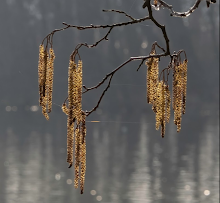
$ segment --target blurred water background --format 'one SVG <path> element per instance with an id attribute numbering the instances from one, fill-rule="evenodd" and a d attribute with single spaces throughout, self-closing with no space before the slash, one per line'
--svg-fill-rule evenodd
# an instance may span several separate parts
<path id="1" fill-rule="evenodd" d="M 103 13 L 101 9 L 116 9 L 123 10 L 137 18 L 147 15 L 147 11 L 142 9 L 143 0 L 95 0 L 91 1 L 83 0 L 19 0 L 1 0 L 0 7 L 0 24 L 1 28 L 0 41 L 0 90 L 1 94 L 0 103 L 1 114 L 0 137 L 0 203 L 91 203 L 95 202 L 112 203 L 219 203 L 219 5 L 212 5 L 208 10 L 204 1 L 196 12 L 186 19 L 172 18 L 166 9 L 154 12 L 157 20 L 166 26 L 170 42 L 171 52 L 185 49 L 188 59 L 188 78 L 186 112 L 183 116 L 181 133 L 177 133 L 175 125 L 171 122 L 167 125 L 165 139 L 160 138 L 160 131 L 155 131 L 155 118 L 150 106 L 146 101 L 146 67 L 144 66 L 137 72 L 138 62 L 132 62 L 117 72 L 113 79 L 111 87 L 106 94 L 98 110 L 87 118 L 87 169 L 84 195 L 80 195 L 80 191 L 75 189 L 73 184 L 74 174 L 73 169 L 69 169 L 66 160 L 66 117 L 61 111 L 60 107 L 67 95 L 67 75 L 69 56 L 79 42 L 93 43 L 105 35 L 106 30 L 96 30 L 80 31 L 71 29 L 55 34 L 54 38 L 55 62 L 53 104 L 53 110 L 48 121 L 44 118 L 38 105 L 38 81 L 37 70 L 39 45 L 44 37 L 55 28 L 62 28 L 62 22 L 79 25 L 100 24 L 109 24 L 128 20 L 123 15 L 112 13 Z M 95 85 L 109 72 L 132 56 L 145 55 L 149 54 L 151 45 L 156 40 L 161 46 L 165 46 L 161 31 L 150 22 L 146 22 L 137 25 L 115 28 L 109 37 L 109 41 L 105 41 L 96 48 L 90 49 L 83 48 L 79 51 L 84 65 L 83 82 L 87 87 Z M 95 105 L 104 87 L 83 95 L 83 108 L 89 110 Z M 168 1 L 176 10 L 184 11 L 193 4 L 190 0 Z M 168 59 L 162 58 L 160 64 L 161 71 L 168 63 Z M 98 123 L 88 122 L 94 120 L 102 121 Z"/>

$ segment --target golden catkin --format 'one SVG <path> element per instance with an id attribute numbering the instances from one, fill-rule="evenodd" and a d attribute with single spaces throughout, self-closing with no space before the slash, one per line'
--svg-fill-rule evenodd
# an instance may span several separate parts
<path id="1" fill-rule="evenodd" d="M 155 113 L 155 104 L 154 104 L 156 100 L 156 96 L 158 81 L 159 67 L 158 69 L 159 59 L 157 58 L 149 58 L 146 63 L 147 67 L 148 67 L 147 72 L 147 102 L 152 104 L 153 105 L 152 108 Z M 150 54 L 155 54 L 155 51 L 154 51 Z"/>
<path id="2" fill-rule="evenodd" d="M 177 126 L 177 132 L 179 132 L 181 128 L 182 110 L 182 91 L 183 83 L 182 70 L 183 64 L 181 63 L 176 67 L 174 80 L 175 84 L 174 88 L 175 92 L 173 94 L 174 99 L 175 99 L 173 103 L 174 113 L 174 122 Z"/>
<path id="3" fill-rule="evenodd" d="M 41 103 L 42 109 L 42 113 L 45 117 L 48 121 L 49 120 L 49 116 L 47 112 L 46 103 L 46 97 L 43 97 L 42 104 Z"/>
<path id="4" fill-rule="evenodd" d="M 41 82 L 42 86 L 41 84 L 42 89 L 40 97 L 42 101 L 41 104 L 42 108 L 42 112 L 46 119 L 49 120 L 49 118 L 47 110 L 47 90 L 46 85 L 47 81 L 48 69 L 47 70 L 48 64 L 48 60 L 49 56 L 46 50 L 44 52 L 44 65 L 42 73 L 42 78 Z"/>
<path id="5" fill-rule="evenodd" d="M 77 125 L 76 129 L 75 130 L 75 162 L 74 167 L 75 171 L 74 186 L 76 188 L 78 188 L 79 178 L 79 173 L 80 157 L 80 147 L 81 149 L 80 141 L 81 143 L 80 138 L 80 133 L 81 135 L 80 129 L 80 125 Z"/>
<path id="6" fill-rule="evenodd" d="M 44 54 L 45 54 L 44 50 L 44 46 L 41 44 L 39 47 L 39 54 L 38 69 L 38 76 L 39 92 L 40 97 L 39 101 L 40 107 L 43 99 L 42 94 L 43 96 L 42 82 L 43 84 L 43 70 L 45 66 L 44 63 Z"/>
<path id="7" fill-rule="evenodd" d="M 158 86 L 156 90 L 156 96 L 155 109 L 156 113 L 155 111 L 156 115 L 156 129 L 158 130 L 161 123 L 162 115 L 162 104 L 163 100 L 162 96 L 163 88 L 163 83 L 161 80 L 158 84 Z"/>
<path id="8" fill-rule="evenodd" d="M 73 88 L 74 84 L 74 69 L 76 69 L 76 64 L 70 59 L 69 65 L 68 76 L 68 110 L 67 127 L 67 161 L 70 165 L 71 166 L 73 162 L 73 153 L 74 135 L 74 110 L 73 112 L 74 106 Z"/>
<path id="9" fill-rule="evenodd" d="M 76 77 L 77 88 L 76 92 L 77 90 L 76 101 L 77 99 L 76 108 L 76 115 L 77 123 L 80 123 L 82 120 L 82 62 L 80 59 L 78 62 L 78 65 L 76 73 L 77 76 Z"/>
<path id="10" fill-rule="evenodd" d="M 182 110 L 182 114 L 185 114 L 186 102 L 186 97 L 187 83 L 187 60 L 185 60 L 184 59 L 182 68 L 183 70 L 183 88 L 182 86 L 183 92 L 183 99 Z"/>
<path id="11" fill-rule="evenodd" d="M 165 109 L 166 113 L 166 122 L 169 123 L 170 117 L 170 109 L 171 111 L 170 107 L 171 103 L 171 99 L 170 94 L 169 87 L 170 86 L 166 85 L 165 90 L 166 104 L 166 111 Z"/>
<path id="12" fill-rule="evenodd" d="M 83 114 L 82 119 L 82 135 L 81 150 L 80 154 L 81 160 L 80 158 L 81 165 L 80 180 L 80 184 L 81 194 L 83 194 L 85 178 L 86 166 L 86 122 L 85 118 L 86 120 L 86 116 L 87 115 Z"/>
<path id="13" fill-rule="evenodd" d="M 49 114 L 51 112 L 52 108 L 52 96 L 53 86 L 53 82 L 54 66 L 54 61 L 55 57 L 54 50 L 51 48 L 50 47 L 49 54 L 50 54 L 47 70 L 47 95 L 48 93 L 47 97 L 48 111 Z"/>
<path id="14" fill-rule="evenodd" d="M 161 122 L 160 120 L 161 124 L 161 136 L 164 137 L 165 133 L 166 117 L 166 88 L 165 90 L 166 86 L 162 81 L 162 100 L 161 104 L 162 102 L 161 109 L 162 113 L 161 118 Z"/>

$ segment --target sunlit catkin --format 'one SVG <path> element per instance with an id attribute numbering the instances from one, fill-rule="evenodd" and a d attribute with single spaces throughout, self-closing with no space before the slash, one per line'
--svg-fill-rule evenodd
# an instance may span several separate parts
<path id="1" fill-rule="evenodd" d="M 158 69 L 159 59 L 157 58 L 149 58 L 146 63 L 147 67 L 148 67 L 147 70 L 147 102 L 152 104 L 153 105 L 152 108 L 155 113 L 155 104 L 156 96 L 158 81 L 159 67 Z M 155 54 L 155 51 L 154 51 L 150 54 Z"/>
<path id="2" fill-rule="evenodd" d="M 72 59 L 71 58 L 69 63 L 68 78 L 68 110 L 67 127 L 67 161 L 71 167 L 73 163 L 73 153 L 74 135 L 74 110 L 73 112 L 74 106 L 74 98 L 73 94 L 74 76 L 74 70 L 76 67 L 76 65 Z"/>
<path id="3" fill-rule="evenodd" d="M 158 130 L 161 123 L 162 117 L 162 110 L 163 94 L 162 96 L 163 88 L 163 83 L 161 80 L 158 84 L 156 91 L 156 100 L 155 105 L 156 121 L 156 130 Z"/>
<path id="4" fill-rule="evenodd" d="M 39 103 L 41 107 L 41 105 L 43 99 L 43 95 L 42 97 L 43 93 L 43 71 L 45 66 L 44 61 L 44 54 L 45 54 L 44 50 L 44 46 L 41 44 L 39 47 L 39 54 L 38 69 L 38 76 L 39 92 L 39 97 L 40 95 Z"/>
<path id="5" fill-rule="evenodd" d="M 80 157 L 81 157 L 80 161 L 81 165 L 80 180 L 80 184 L 81 194 L 83 194 L 85 178 L 86 166 L 86 116 L 84 113 L 82 116 L 82 135 L 81 148 Z"/>
<path id="6" fill-rule="evenodd" d="M 78 188 L 79 182 L 79 174 L 80 158 L 80 153 L 81 143 L 80 136 L 81 132 L 80 125 L 77 125 L 76 129 L 75 130 L 75 160 L 74 167 L 75 171 L 74 186 L 76 188 Z"/>
<path id="7" fill-rule="evenodd" d="M 182 114 L 185 114 L 186 104 L 186 99 L 187 83 L 187 60 L 185 60 L 184 59 L 182 68 L 183 74 L 183 85 L 182 89 L 183 93 L 182 110 Z"/>
<path id="8" fill-rule="evenodd" d="M 162 95 L 161 110 L 162 111 L 161 114 L 162 114 L 161 117 L 161 122 L 160 120 L 161 126 L 161 136 L 164 137 L 165 133 L 166 117 L 166 94 L 165 90 L 166 86 L 162 81 Z"/>
<path id="9" fill-rule="evenodd" d="M 173 103 L 174 113 L 174 122 L 177 126 L 177 132 L 179 132 L 181 128 L 182 110 L 182 92 L 183 84 L 182 69 L 183 65 L 181 62 L 175 69 L 175 77 L 173 78 L 174 82 L 174 90 L 173 95 L 174 99 Z"/>
<path id="10" fill-rule="evenodd" d="M 48 93 L 47 97 L 48 113 L 50 113 L 52 109 L 52 96 L 53 86 L 53 82 L 54 66 L 54 61 L 55 57 L 54 50 L 51 48 L 50 47 L 49 54 L 50 54 L 48 62 L 47 73 L 46 84 L 47 82 L 47 95 Z"/>
<path id="11" fill-rule="evenodd" d="M 166 104 L 165 110 L 166 108 L 165 113 L 166 111 L 166 122 L 169 123 L 170 117 L 170 111 L 171 99 L 170 94 L 169 87 L 170 86 L 166 85 L 165 90 Z"/>
<path id="12" fill-rule="evenodd" d="M 78 66 L 76 72 L 76 100 L 75 109 L 76 107 L 76 115 L 77 123 L 80 123 L 82 120 L 82 112 L 81 114 L 82 110 L 82 62 L 80 59 L 78 62 Z"/>

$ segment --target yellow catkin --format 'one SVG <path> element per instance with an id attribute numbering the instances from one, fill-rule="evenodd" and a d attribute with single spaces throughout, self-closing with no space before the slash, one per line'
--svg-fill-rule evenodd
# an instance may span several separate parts
<path id="1" fill-rule="evenodd" d="M 83 114 L 82 119 L 82 135 L 81 150 L 80 154 L 81 160 L 80 159 L 81 165 L 80 180 L 80 184 L 81 194 L 83 194 L 85 178 L 86 168 L 86 119 L 85 121 L 86 117 L 85 114 Z"/>
<path id="2" fill-rule="evenodd" d="M 182 89 L 183 85 L 182 68 L 183 64 L 181 62 L 176 68 L 175 81 L 175 93 L 174 98 L 175 100 L 173 105 L 174 109 L 174 122 L 177 126 L 177 132 L 179 132 L 181 128 L 182 110 Z"/>
<path id="3" fill-rule="evenodd" d="M 44 46 L 41 44 L 39 47 L 39 54 L 38 69 L 38 76 L 39 92 L 40 97 L 39 101 L 40 107 L 42 102 L 43 99 L 42 94 L 43 94 L 42 87 L 43 72 L 44 66 L 44 54 L 45 54 L 44 50 Z"/>
<path id="4" fill-rule="evenodd" d="M 183 99 L 182 110 L 182 114 L 185 114 L 186 102 L 186 98 L 187 84 L 187 60 L 184 60 L 183 65 L 183 88 L 182 86 L 183 90 Z"/>
<path id="5" fill-rule="evenodd" d="M 155 59 L 151 58 L 147 60 L 145 64 L 146 64 L 147 68 L 146 84 L 147 88 L 147 102 L 150 103 L 151 101 L 151 85 L 150 81 L 151 77 L 151 71 L 153 63 L 153 60 Z"/>
<path id="6" fill-rule="evenodd" d="M 77 90 L 77 96 L 76 94 L 77 99 L 75 100 L 77 100 L 76 107 L 76 115 L 77 123 L 80 123 L 82 120 L 82 112 L 81 114 L 82 110 L 82 62 L 80 59 L 78 62 L 78 65 L 76 73 L 77 88 L 76 92 Z"/>
<path id="7" fill-rule="evenodd" d="M 163 102 L 162 95 L 163 83 L 161 80 L 158 84 L 158 86 L 156 90 L 156 100 L 155 105 L 156 121 L 156 130 L 158 130 L 161 123 L 162 115 L 162 100 Z"/>
<path id="8" fill-rule="evenodd" d="M 48 58 L 49 58 L 48 54 L 46 50 L 44 50 L 43 68 L 42 72 L 41 87 L 40 104 L 42 107 L 42 112 L 46 119 L 49 120 L 49 118 L 47 110 L 47 95 L 46 86 L 47 70 L 47 66 Z"/>
<path id="9" fill-rule="evenodd" d="M 48 113 L 50 113 L 52 109 L 52 99 L 53 83 L 54 67 L 54 61 L 55 57 L 54 50 L 51 48 L 50 47 L 49 54 L 50 54 L 47 70 L 47 95 L 48 93 L 47 97 L 48 109 Z"/>
<path id="10" fill-rule="evenodd" d="M 160 119 L 161 127 L 161 136 L 164 137 L 165 133 L 166 117 L 166 86 L 162 81 L 162 100 L 161 105 L 162 103 L 161 108 L 161 121 Z"/>
<path id="11" fill-rule="evenodd" d="M 42 108 L 42 113 L 45 117 L 48 121 L 49 120 L 49 116 L 47 112 L 46 103 L 46 97 L 43 97 L 42 106 L 41 104 Z"/>
<path id="12" fill-rule="evenodd" d="M 151 58 L 147 60 L 146 64 L 148 68 L 147 71 L 147 102 L 152 104 L 153 105 L 152 108 L 155 113 L 155 104 L 154 104 L 156 100 L 156 93 L 158 82 L 159 66 L 158 68 L 159 63 L 159 59 L 157 58 Z M 152 51 L 151 54 L 155 54 L 155 51 Z"/>
<path id="13" fill-rule="evenodd" d="M 170 117 L 170 109 L 171 99 L 170 94 L 169 87 L 167 84 L 165 88 L 166 100 L 166 122 L 169 123 Z"/>
<path id="14" fill-rule="evenodd" d="M 80 157 L 80 150 L 81 146 L 80 143 L 80 125 L 77 125 L 76 129 L 75 130 L 75 162 L 74 167 L 75 171 L 74 186 L 76 188 L 78 188 L 79 180 L 79 173 Z"/>
<path id="15" fill-rule="evenodd" d="M 73 88 L 74 82 L 74 69 L 76 68 L 76 64 L 70 58 L 68 73 L 68 110 L 67 127 L 67 161 L 71 167 L 73 163 L 73 153 L 74 135 L 74 110 L 73 112 L 74 106 Z"/>

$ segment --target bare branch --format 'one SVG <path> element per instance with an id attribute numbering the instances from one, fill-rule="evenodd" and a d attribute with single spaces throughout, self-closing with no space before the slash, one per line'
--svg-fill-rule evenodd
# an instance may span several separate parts
<path id="1" fill-rule="evenodd" d="M 154 8 L 160 9 L 159 8 L 163 6 L 164 7 L 170 10 L 171 13 L 170 14 L 171 16 L 178 17 L 187 17 L 193 13 L 199 6 L 199 4 L 200 4 L 202 0 L 196 0 L 195 4 L 187 11 L 185 12 L 178 12 L 174 11 L 173 7 L 174 6 L 170 5 L 164 1 L 160 0 L 158 0 L 159 4 Z"/>
<path id="2" fill-rule="evenodd" d="M 127 13 L 123 11 L 117 10 L 111 9 L 113 10 L 101 10 L 104 12 L 114 12 L 124 14 L 126 14 L 124 15 L 132 20 L 136 20 L 131 16 L 127 14 Z"/>

